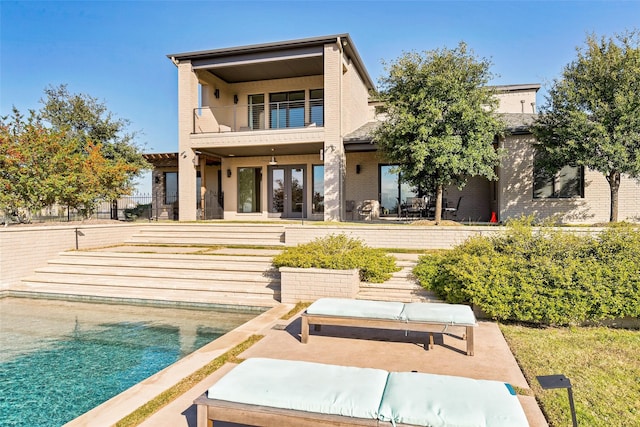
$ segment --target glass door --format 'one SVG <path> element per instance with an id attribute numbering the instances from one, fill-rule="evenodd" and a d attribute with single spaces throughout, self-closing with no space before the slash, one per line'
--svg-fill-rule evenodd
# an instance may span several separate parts
<path id="1" fill-rule="evenodd" d="M 269 169 L 270 182 L 269 180 L 269 210 L 270 214 L 278 214 L 283 218 L 301 218 L 305 217 L 305 167 L 303 166 L 271 166 Z"/>
<path id="2" fill-rule="evenodd" d="M 408 198 L 416 197 L 416 194 L 407 183 L 402 182 L 402 178 L 399 172 L 395 170 L 395 165 L 379 165 L 380 172 L 379 175 L 380 212 L 381 216 L 389 216 L 400 215 L 400 204 L 405 203 Z"/>

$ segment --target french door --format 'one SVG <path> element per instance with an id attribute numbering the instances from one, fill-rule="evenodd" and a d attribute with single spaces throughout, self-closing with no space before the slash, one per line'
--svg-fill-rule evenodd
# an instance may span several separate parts
<path id="1" fill-rule="evenodd" d="M 273 216 L 279 216 L 283 218 L 305 218 L 305 213 L 306 199 L 305 166 L 279 165 L 269 167 L 269 213 Z"/>

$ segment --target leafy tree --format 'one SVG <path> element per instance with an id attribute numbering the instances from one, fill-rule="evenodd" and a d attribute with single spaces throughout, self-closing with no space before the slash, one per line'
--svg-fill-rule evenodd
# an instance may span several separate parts
<path id="1" fill-rule="evenodd" d="M 14 107 L 12 117 L 0 117 L 0 209 L 22 222 L 29 221 L 29 212 L 57 203 L 81 210 L 88 217 L 99 201 L 114 199 L 131 191 L 134 179 L 148 165 L 133 142 L 135 135 L 123 132 L 128 123 L 124 120 L 115 120 L 103 104 L 86 95 L 70 95 L 64 86 L 45 89 L 48 98 L 39 114 L 32 111 L 27 119 Z"/>
<path id="2" fill-rule="evenodd" d="M 586 167 L 602 173 L 610 185 L 610 222 L 618 220 L 618 196 L 621 174 L 626 174 L 636 179 L 640 178 L 640 46 L 638 32 L 628 32 L 611 38 L 588 36 L 584 48 L 577 47 L 577 58 L 565 67 L 561 78 L 555 80 L 533 128 L 534 133 L 539 143 L 539 159 L 541 167 L 550 172 L 555 172 L 565 165 Z"/>
<path id="3" fill-rule="evenodd" d="M 51 86 L 45 89 L 46 99 L 40 99 L 43 106 L 40 112 L 43 119 L 49 123 L 55 129 L 65 130 L 70 138 L 75 138 L 80 152 L 90 140 L 94 144 L 100 144 L 102 153 L 105 158 L 111 160 L 123 160 L 136 168 L 130 171 L 130 178 L 132 179 L 139 175 L 142 171 L 150 166 L 143 157 L 141 150 L 134 144 L 138 133 L 126 131 L 130 124 L 129 120 L 117 118 L 107 109 L 106 105 L 95 98 L 85 94 L 70 94 L 65 84 L 57 87 Z"/>
<path id="4" fill-rule="evenodd" d="M 21 222 L 29 222 L 29 212 L 53 204 L 56 200 L 59 188 L 63 183 L 59 178 L 61 173 L 66 173 L 69 169 L 69 157 L 74 149 L 69 144 L 65 144 L 62 132 L 45 127 L 33 111 L 26 120 L 15 107 L 11 119 L 3 118 L 0 125 L 0 208 L 8 215 L 14 216 Z"/>
<path id="5" fill-rule="evenodd" d="M 421 54 L 415 52 L 405 53 L 390 64 L 385 64 L 388 75 L 380 80 L 380 98 L 384 103 L 388 119 L 379 126 L 374 135 L 375 140 L 386 159 L 397 164 L 404 181 L 419 189 L 428 188 L 436 192 L 436 222 L 440 222 L 443 188 L 452 184 L 462 188 L 470 176 L 483 176 L 489 179 L 497 179 L 494 168 L 499 164 L 499 153 L 493 147 L 492 143 L 496 135 L 501 133 L 506 126 L 494 112 L 498 102 L 492 88 L 486 86 L 491 77 L 489 60 L 475 56 L 462 41 L 454 50 L 445 48 L 425 52 Z"/>

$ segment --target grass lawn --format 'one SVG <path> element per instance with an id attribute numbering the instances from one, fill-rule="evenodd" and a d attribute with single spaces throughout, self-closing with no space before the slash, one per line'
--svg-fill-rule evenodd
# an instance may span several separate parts
<path id="1" fill-rule="evenodd" d="M 640 426 L 640 330 L 613 329 L 603 327 L 537 328 L 514 325 L 500 325 L 501 329 L 545 414 L 551 427 L 571 426 L 571 417 L 566 389 L 542 390 L 536 379 L 538 375 L 565 374 L 571 381 L 579 426 L 595 427 L 617 427 Z"/>

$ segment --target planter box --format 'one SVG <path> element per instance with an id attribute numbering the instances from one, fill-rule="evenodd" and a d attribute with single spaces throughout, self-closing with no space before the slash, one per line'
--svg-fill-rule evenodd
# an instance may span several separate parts
<path id="1" fill-rule="evenodd" d="M 355 298 L 359 290 L 360 282 L 358 269 L 346 270 L 335 270 L 312 268 L 301 268 L 281 267 L 279 270 L 281 274 L 281 302 L 286 303 L 311 302 L 323 297 Z"/>

